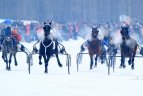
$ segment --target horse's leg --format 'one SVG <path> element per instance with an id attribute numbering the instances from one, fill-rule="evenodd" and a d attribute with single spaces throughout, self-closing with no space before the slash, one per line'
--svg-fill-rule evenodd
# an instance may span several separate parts
<path id="1" fill-rule="evenodd" d="M 8 70 L 11 70 L 11 66 L 10 68 L 12 56 L 14 54 L 10 53 L 9 62 Z"/>
<path id="2" fill-rule="evenodd" d="M 125 57 L 123 56 L 121 56 L 121 61 L 120 68 L 123 68 L 121 67 L 125 68 L 126 67 L 125 64 Z"/>
<path id="3" fill-rule="evenodd" d="M 43 57 L 45 65 L 45 71 L 43 72 L 48 73 L 47 66 L 48 68 L 48 65 L 47 60 L 45 55 L 43 55 Z M 41 55 L 41 57 L 39 56 L 41 59 L 42 57 Z M 41 61 L 40 60 L 40 62 L 41 62 Z M 39 64 L 40 64 L 40 63 L 39 62 Z"/>
<path id="4" fill-rule="evenodd" d="M 4 53 L 4 55 L 6 66 L 6 70 L 8 70 L 8 64 L 7 53 Z"/>
<path id="5" fill-rule="evenodd" d="M 19 65 L 17 64 L 16 53 L 14 55 L 15 66 Z"/>
<path id="6" fill-rule="evenodd" d="M 100 56 L 101 60 L 101 64 L 105 63 L 104 62 L 104 58 L 103 53 L 101 57 Z"/>
<path id="7" fill-rule="evenodd" d="M 132 61 L 131 69 L 134 69 L 134 59 L 136 55 L 137 46 L 136 46 L 133 52 Z"/>
<path id="8" fill-rule="evenodd" d="M 6 58 L 4 56 L 4 52 L 2 52 L 2 58 L 4 61 L 5 62 L 6 62 Z"/>
<path id="9" fill-rule="evenodd" d="M 57 53 L 55 54 L 56 56 L 57 62 L 60 68 L 61 66 L 62 68 L 62 65 L 60 61 Z"/>
<path id="10" fill-rule="evenodd" d="M 90 69 L 92 69 L 93 63 L 93 56 L 90 55 Z"/>
<path id="11" fill-rule="evenodd" d="M 128 63 L 130 66 L 132 63 L 132 58 L 129 58 Z"/>
<path id="12" fill-rule="evenodd" d="M 132 61 L 131 69 L 134 69 L 134 58 L 133 56 Z"/>
<path id="13" fill-rule="evenodd" d="M 45 67 L 45 73 L 48 73 L 48 64 L 50 57 L 51 56 L 47 56 L 47 60 L 45 55 L 44 54 L 43 59 L 44 57 Z"/>
<path id="14" fill-rule="evenodd" d="M 97 63 L 98 55 L 96 55 L 95 60 L 95 66 L 93 67 L 97 67 Z"/>
<path id="15" fill-rule="evenodd" d="M 43 55 L 39 55 L 39 64 L 42 65 L 42 60 L 41 62 L 42 56 Z"/>
<path id="16" fill-rule="evenodd" d="M 106 50 L 103 46 L 102 52 L 100 57 L 101 59 L 101 63 L 102 65 L 105 61 L 106 57 Z"/>
<path id="17" fill-rule="evenodd" d="M 4 57 L 4 53 L 2 51 L 2 58 L 5 62 Z"/>

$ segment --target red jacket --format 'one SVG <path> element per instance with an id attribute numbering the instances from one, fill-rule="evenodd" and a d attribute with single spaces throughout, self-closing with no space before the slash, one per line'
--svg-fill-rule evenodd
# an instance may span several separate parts
<path id="1" fill-rule="evenodd" d="M 13 30 L 12 33 L 12 35 L 19 41 L 17 42 L 21 41 L 21 35 L 17 33 L 17 30 Z"/>

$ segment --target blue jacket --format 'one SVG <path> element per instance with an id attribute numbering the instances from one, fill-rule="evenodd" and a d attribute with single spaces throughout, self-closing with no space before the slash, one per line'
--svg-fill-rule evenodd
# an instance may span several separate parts
<path id="1" fill-rule="evenodd" d="M 102 41 L 102 45 L 106 45 L 108 48 L 109 44 L 109 37 L 104 37 L 104 39 Z"/>

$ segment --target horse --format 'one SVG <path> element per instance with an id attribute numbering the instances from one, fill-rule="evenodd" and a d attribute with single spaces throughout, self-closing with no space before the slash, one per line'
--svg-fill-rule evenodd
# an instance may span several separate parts
<path id="1" fill-rule="evenodd" d="M 62 67 L 62 65 L 59 59 L 58 52 L 58 43 L 57 39 L 51 37 L 51 32 L 50 34 L 51 27 L 51 23 L 47 24 L 48 23 L 44 23 L 44 28 L 43 26 L 44 34 L 44 39 L 40 41 L 37 42 L 40 42 L 39 55 L 39 63 L 41 66 L 42 62 L 41 60 L 43 56 L 44 60 L 45 66 L 45 71 L 43 72 L 48 73 L 48 64 L 51 57 L 51 56 L 55 55 L 58 63 L 59 67 Z M 33 50 L 37 50 L 35 47 Z"/>
<path id="2" fill-rule="evenodd" d="M 105 51 L 102 44 L 102 40 L 100 39 L 99 38 L 99 34 L 98 36 L 99 30 L 96 28 L 92 28 L 91 39 L 92 40 L 88 40 L 81 45 L 81 50 L 84 50 L 85 46 L 87 47 L 89 53 L 90 59 L 90 69 L 92 69 L 93 63 L 93 59 L 94 55 L 96 55 L 95 60 L 95 68 L 97 65 L 97 60 L 99 56 L 101 60 L 101 64 L 104 63 L 105 55 Z"/>
<path id="3" fill-rule="evenodd" d="M 10 64 L 11 66 L 11 60 L 12 62 L 11 58 L 12 60 L 12 56 L 14 56 L 15 66 L 17 66 L 17 61 L 16 57 L 17 49 L 16 45 L 14 45 L 14 41 L 13 40 L 14 38 L 9 35 L 10 36 L 4 36 L 4 38 L 2 42 L 1 48 L 2 52 L 2 57 L 4 61 L 6 64 L 6 70 L 10 70 L 9 71 L 11 70 Z M 9 54 L 9 59 L 8 57 Z"/>
<path id="4" fill-rule="evenodd" d="M 129 29 L 128 31 L 129 27 L 127 26 L 125 27 L 121 27 L 121 31 L 120 32 L 122 37 L 122 41 L 120 45 L 121 51 L 121 61 L 120 68 L 126 68 L 125 62 L 125 58 L 128 57 L 129 58 L 128 63 L 130 66 L 131 64 L 131 69 L 134 69 L 134 59 L 136 55 L 137 48 L 138 44 L 137 44 L 136 40 L 135 40 L 131 37 L 129 35 Z"/>

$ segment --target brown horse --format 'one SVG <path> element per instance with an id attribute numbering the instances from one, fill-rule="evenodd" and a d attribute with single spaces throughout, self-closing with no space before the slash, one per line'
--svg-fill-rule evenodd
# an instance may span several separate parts
<path id="1" fill-rule="evenodd" d="M 88 49 L 89 54 L 90 58 L 90 69 L 92 69 L 93 63 L 94 55 L 96 55 L 95 60 L 95 68 L 97 65 L 97 60 L 99 56 L 101 60 L 101 63 L 104 63 L 104 59 L 103 61 L 104 57 L 104 52 L 105 54 L 104 49 L 102 43 L 102 39 L 101 41 L 98 37 L 98 34 L 99 32 L 97 28 L 92 28 L 91 40 L 89 40 L 82 44 L 81 49 L 82 50 L 84 50 L 84 46 L 86 46 Z"/>
<path id="2" fill-rule="evenodd" d="M 121 50 L 121 61 L 120 68 L 125 68 L 126 67 L 125 62 L 125 57 L 128 57 L 129 58 L 128 63 L 130 66 L 131 64 L 131 68 L 134 69 L 134 58 L 136 54 L 137 49 L 137 45 L 138 46 L 136 41 L 132 38 L 129 36 L 129 33 L 128 28 L 130 27 L 122 27 L 121 32 L 120 31 L 122 38 L 122 42 L 120 46 Z"/>

